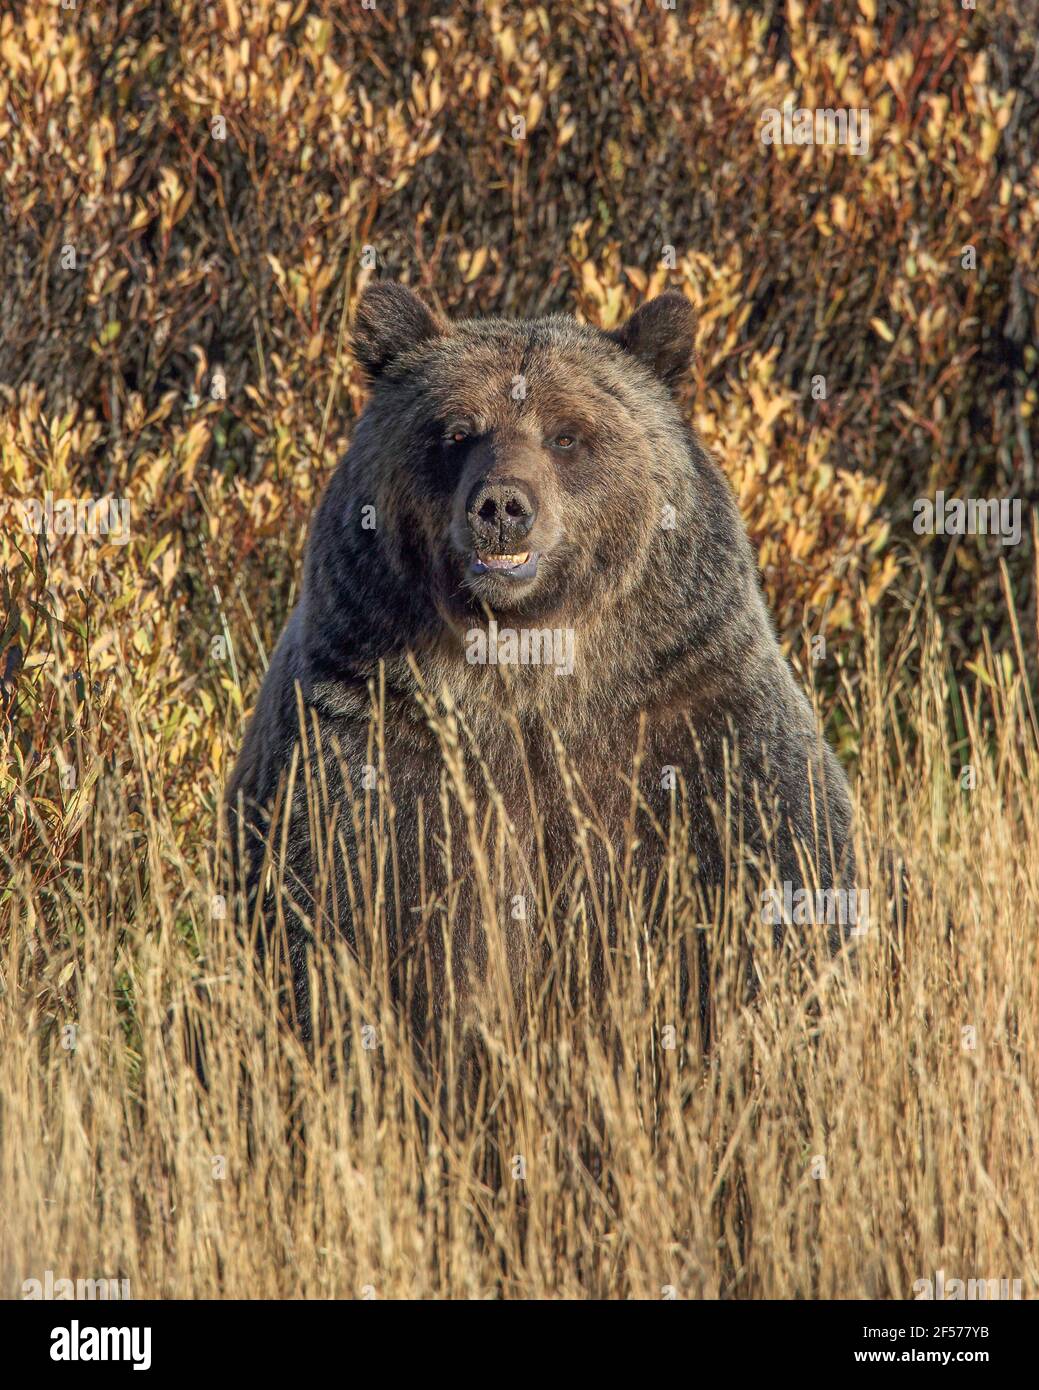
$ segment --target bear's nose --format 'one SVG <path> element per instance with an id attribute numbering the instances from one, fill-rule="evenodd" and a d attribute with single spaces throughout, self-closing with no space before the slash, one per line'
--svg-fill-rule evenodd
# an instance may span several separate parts
<path id="1" fill-rule="evenodd" d="M 513 479 L 483 480 L 474 487 L 467 501 L 466 513 L 469 526 L 478 548 L 487 549 L 495 546 L 499 553 L 510 553 L 508 547 L 522 541 L 530 531 L 537 514 L 537 501 L 531 488 Z"/>

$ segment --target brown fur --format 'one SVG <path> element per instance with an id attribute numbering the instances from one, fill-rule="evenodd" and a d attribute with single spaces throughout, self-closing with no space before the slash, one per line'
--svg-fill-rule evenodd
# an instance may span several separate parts
<path id="1" fill-rule="evenodd" d="M 845 855 L 851 809 L 846 784 L 777 645 L 731 489 L 677 410 L 669 388 L 689 364 L 694 324 L 687 300 L 671 293 L 645 306 L 613 335 L 558 317 L 529 322 L 465 321 L 448 326 L 402 286 L 376 285 L 363 296 L 355 330 L 355 352 L 372 380 L 372 397 L 317 512 L 308 545 L 302 594 L 273 659 L 228 792 L 233 811 L 246 810 L 246 886 L 254 895 L 269 809 L 298 742 L 297 694 L 321 733 L 327 802 L 345 823 L 343 771 L 353 780 L 367 761 L 371 690 L 384 690 L 387 787 L 398 809 L 398 898 L 387 929 L 397 958 L 421 944 L 433 961 L 432 973 L 411 992 L 420 1012 L 440 1012 L 450 945 L 458 989 L 484 969 L 487 944 L 457 803 L 442 820 L 443 752 L 417 697 L 420 690 L 460 716 L 480 753 L 464 758 L 480 819 L 497 795 L 529 862 L 512 866 L 513 884 L 530 888 L 540 818 L 552 872 L 575 889 L 582 878 L 566 769 L 578 778 L 577 800 L 621 856 L 630 824 L 634 759 L 640 751 L 639 855 L 651 885 L 665 853 L 657 826 L 668 823 L 675 802 L 661 769 L 679 768 L 688 836 L 706 898 L 725 876 L 715 807 L 726 805 L 725 759 L 736 766 L 731 825 L 776 879 L 803 883 L 804 851 L 827 887 Z M 345 908 L 357 844 L 349 830 L 334 857 L 334 910 L 314 911 L 314 829 L 299 776 L 284 851 L 298 905 L 289 929 L 303 1027 L 309 1016 L 305 961 L 312 929 L 358 936 Z M 576 655 L 572 675 L 548 667 L 470 664 L 465 636 L 491 620 L 511 629 L 572 629 Z M 452 830 L 459 906 L 451 922 L 431 905 L 451 887 L 427 852 L 424 902 L 420 902 L 418 824 L 420 805 L 429 840 Z M 540 556 L 533 580 L 519 581 L 471 570 L 479 527 L 488 527 L 510 554 L 529 549 Z M 506 949 L 515 976 L 523 977 L 536 928 L 505 921 Z"/>

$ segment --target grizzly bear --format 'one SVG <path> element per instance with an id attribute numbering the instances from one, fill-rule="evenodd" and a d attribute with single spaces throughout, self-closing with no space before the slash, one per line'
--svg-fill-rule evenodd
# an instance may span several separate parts
<path id="1" fill-rule="evenodd" d="M 684 294 L 665 292 L 610 332 L 559 315 L 528 321 L 444 320 L 400 284 L 380 283 L 366 289 L 357 310 L 352 349 L 371 386 L 370 398 L 316 512 L 306 550 L 301 595 L 276 647 L 229 786 L 229 813 L 248 899 L 264 894 L 257 921 L 270 921 L 278 893 L 300 1028 L 311 1029 L 308 961 L 315 938 L 341 934 L 357 951 L 380 919 L 391 986 L 420 1018 L 433 1019 L 483 977 L 493 950 L 516 982 L 545 962 L 542 923 L 586 895 L 600 918 L 619 864 L 643 893 L 641 910 L 651 915 L 678 817 L 706 919 L 741 860 L 760 882 L 831 889 L 850 871 L 848 785 L 777 642 L 730 484 L 683 417 L 672 391 L 692 360 L 695 318 Z M 357 811 L 374 786 L 393 811 L 381 824 L 383 890 L 371 891 L 374 826 Z M 507 827 L 509 849 L 491 871 L 496 827 Z M 599 962 L 610 936 L 589 926 Z"/>

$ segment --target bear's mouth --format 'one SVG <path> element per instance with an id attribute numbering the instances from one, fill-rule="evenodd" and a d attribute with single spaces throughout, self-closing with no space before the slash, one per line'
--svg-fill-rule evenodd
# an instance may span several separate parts
<path id="1" fill-rule="evenodd" d="M 532 551 L 526 551 L 513 554 L 492 554 L 474 551 L 469 566 L 469 572 L 473 575 L 491 574 L 514 580 L 522 580 L 533 578 L 538 570 L 539 553 Z"/>

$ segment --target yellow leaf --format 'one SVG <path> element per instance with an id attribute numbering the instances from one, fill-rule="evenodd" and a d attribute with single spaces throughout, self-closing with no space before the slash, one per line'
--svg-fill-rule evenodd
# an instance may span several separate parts
<path id="1" fill-rule="evenodd" d="M 486 246 L 481 246 L 474 254 L 465 275 L 465 283 L 472 283 L 479 275 L 482 271 L 488 259 L 488 251 Z"/>
<path id="2" fill-rule="evenodd" d="M 967 669 L 973 673 L 985 686 L 994 689 L 995 684 L 990 674 L 978 663 L 969 661 L 965 663 Z"/>

